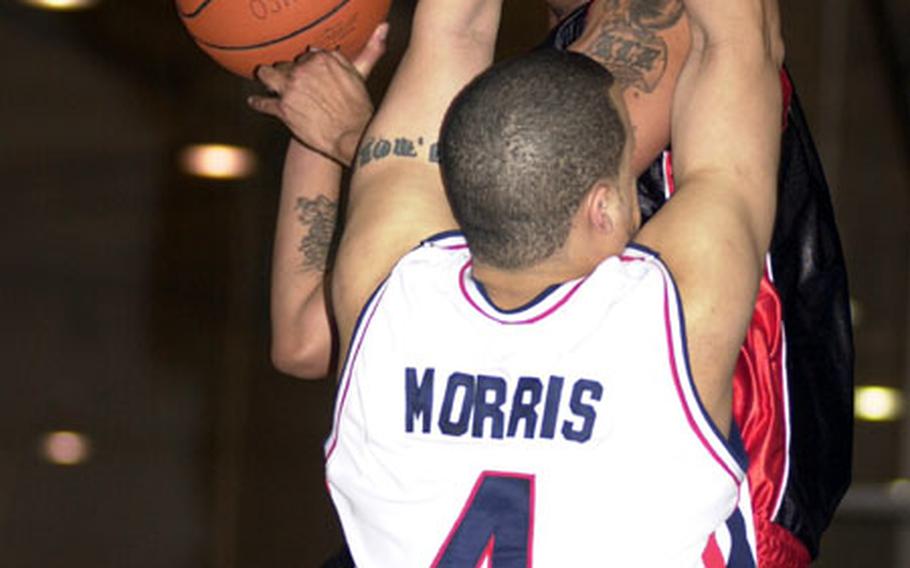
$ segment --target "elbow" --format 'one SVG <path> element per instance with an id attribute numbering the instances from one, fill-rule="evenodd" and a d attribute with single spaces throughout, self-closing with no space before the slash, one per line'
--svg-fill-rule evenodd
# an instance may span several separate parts
<path id="1" fill-rule="evenodd" d="M 310 380 L 323 379 L 330 375 L 331 350 L 327 344 L 324 348 L 315 342 L 303 340 L 295 344 L 285 341 L 273 340 L 271 351 L 271 361 L 274 368 L 283 374 L 300 379 Z"/>

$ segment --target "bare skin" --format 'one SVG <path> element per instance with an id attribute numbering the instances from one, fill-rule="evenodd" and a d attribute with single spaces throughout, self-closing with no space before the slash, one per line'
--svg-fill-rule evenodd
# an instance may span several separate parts
<path id="1" fill-rule="evenodd" d="M 677 193 L 640 232 L 636 240 L 659 252 L 677 280 L 686 317 L 686 328 L 692 374 L 707 411 L 724 433 L 730 425 L 733 367 L 749 322 L 774 219 L 781 105 L 778 72 L 783 57 L 776 3 L 772 0 L 688 0 L 692 46 L 681 72 L 672 107 Z M 368 297 L 398 259 L 423 238 L 454 226 L 435 166 L 417 159 L 388 159 L 359 168 L 352 183 L 351 200 L 331 290 L 343 347 L 351 335 L 358 315 Z M 500 4 L 478 0 L 471 10 L 456 0 L 422 0 L 415 21 L 415 34 L 382 106 L 365 134 L 368 138 L 429 137 L 437 130 L 449 99 L 491 60 Z M 522 297 L 546 286 L 532 276 L 543 271 L 555 281 L 565 281 L 591 270 L 596 263 L 623 250 L 634 227 L 634 177 L 627 157 L 618 179 L 596 181 L 577 212 L 566 244 L 550 257 L 527 269 L 504 270 L 475 261 L 474 276 L 485 283 L 494 300 Z M 595 15 L 595 25 L 604 26 L 609 14 Z M 427 72 L 429 61 L 441 62 L 440 56 L 449 60 Z M 447 33 L 451 43 L 439 42 Z"/>
<path id="2" fill-rule="evenodd" d="M 603 64 L 621 79 L 621 93 L 629 111 L 636 138 L 631 171 L 642 172 L 666 145 L 669 139 L 669 109 L 674 83 L 688 49 L 689 35 L 680 0 L 597 0 L 591 7 L 590 25 L 573 49 L 585 53 Z M 320 245 L 328 256 L 330 241 L 311 239 L 306 250 L 299 250 L 303 238 L 295 224 L 284 220 L 294 212 L 292 203 L 279 211 L 272 293 L 273 364 L 282 372 L 302 378 L 319 378 L 329 375 L 333 367 L 333 328 L 321 278 L 312 278 L 288 267 L 307 264 L 307 252 L 316 256 Z M 325 100 L 333 94 L 320 94 L 315 88 L 323 83 L 314 82 L 308 86 L 285 80 L 287 87 L 271 102 L 273 111 L 253 105 L 254 109 L 271 114 L 285 121 L 297 138 L 339 163 L 360 165 L 389 159 L 406 158 L 433 163 L 434 159 L 433 137 L 382 136 L 366 137 L 357 158 L 350 144 L 352 125 L 366 125 L 366 120 L 340 121 L 345 113 L 358 118 L 368 102 L 365 90 L 346 88 L 347 99 L 335 99 L 331 106 Z M 297 187 L 321 187 L 318 193 L 327 197 L 320 211 L 328 211 L 328 203 L 337 203 L 338 189 L 328 187 L 340 174 L 329 161 L 320 162 L 317 155 L 308 155 L 303 147 L 292 142 L 288 152 L 284 177 L 285 194 Z M 551 0 L 547 3 L 554 17 L 561 18 L 583 4 L 584 0 Z M 285 241 L 294 242 L 303 258 L 298 261 L 281 252 L 291 250 Z M 306 108 L 332 108 L 333 115 L 305 114 Z M 293 67 L 285 64 L 263 79 L 290 73 Z M 377 52 L 367 50 L 368 60 Z M 307 119 L 318 124 L 306 124 Z"/>
<path id="3" fill-rule="evenodd" d="M 724 433 L 730 428 L 733 367 L 749 322 L 774 219 L 781 105 L 778 72 L 784 54 L 774 0 L 688 0 L 692 46 L 681 72 L 672 107 L 677 193 L 640 232 L 636 240 L 659 252 L 676 278 L 686 316 L 686 332 L 693 378 L 709 415 Z M 425 161 L 401 157 L 371 162 L 358 169 L 353 180 L 344 234 L 339 248 L 332 294 L 343 354 L 367 298 L 401 256 L 426 237 L 454 227 L 436 166 Z M 437 131 L 449 99 L 491 61 L 500 6 L 499 1 L 423 0 L 418 6 L 411 43 L 384 101 L 366 134 L 367 139 L 429 138 Z M 596 181 L 576 214 L 566 244 L 550 257 L 529 268 L 506 270 L 474 262 L 474 276 L 483 282 L 495 301 L 521 298 L 546 287 L 533 274 L 548 273 L 552 281 L 565 281 L 591 270 L 596 263 L 623 250 L 634 227 L 634 179 L 628 155 L 618 179 Z M 608 14 L 596 15 L 594 25 L 605 26 Z"/>
<path id="4" fill-rule="evenodd" d="M 635 239 L 659 252 L 675 276 L 686 315 L 686 329 L 692 375 L 706 409 L 723 432 L 728 432 L 731 419 L 733 369 L 752 313 L 775 218 L 777 177 L 780 146 L 779 118 L 783 107 L 778 74 L 784 58 L 776 0 L 723 1 L 717 0 L 685 0 L 692 31 L 692 46 L 674 93 L 672 119 L 676 195 L 642 229 Z"/>
<path id="5" fill-rule="evenodd" d="M 273 257 L 271 282 L 272 360 L 278 369 L 292 376 L 319 378 L 327 375 L 332 358 L 334 330 L 323 284 L 330 267 L 330 252 L 336 225 L 343 166 L 351 165 L 359 139 L 374 111 L 364 81 L 385 50 L 386 24 L 374 34 L 362 53 L 352 63 L 336 52 L 310 52 L 293 64 L 288 63 L 259 68 L 259 79 L 276 95 L 250 97 L 249 104 L 255 110 L 276 117 L 289 126 L 293 135 L 288 147 L 284 169 Z"/>
<path id="6" fill-rule="evenodd" d="M 668 144 L 670 129 L 670 103 L 680 70 L 689 50 L 690 34 L 682 0 L 607 0 L 592 3 L 588 15 L 588 23 L 583 34 L 571 49 L 584 53 L 604 65 L 616 78 L 635 133 L 635 149 L 632 159 L 632 171 L 641 173 Z"/>

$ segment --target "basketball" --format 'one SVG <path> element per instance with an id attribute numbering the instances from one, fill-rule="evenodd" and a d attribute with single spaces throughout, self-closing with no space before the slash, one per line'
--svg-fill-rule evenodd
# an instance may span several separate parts
<path id="1" fill-rule="evenodd" d="M 346 57 L 352 58 L 362 49 L 377 25 L 385 20 L 392 0 L 176 0 L 177 11 L 184 25 L 197 45 L 223 67 L 232 72 L 250 78 L 258 65 L 292 60 L 312 46 L 324 49 L 339 48 Z"/>

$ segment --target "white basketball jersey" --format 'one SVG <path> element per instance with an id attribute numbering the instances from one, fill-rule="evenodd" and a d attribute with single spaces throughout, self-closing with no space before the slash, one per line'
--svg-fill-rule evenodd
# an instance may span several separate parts
<path id="1" fill-rule="evenodd" d="M 404 257 L 366 305 L 351 342 L 339 385 L 333 432 L 326 443 L 327 479 L 353 557 L 360 568 L 399 568 L 439 566 L 550 567 L 701 566 L 706 543 L 735 510 L 743 470 L 701 406 L 689 372 L 681 308 L 671 276 L 659 258 L 636 247 L 606 260 L 590 276 L 551 287 L 522 309 L 503 311 L 494 306 L 472 274 L 470 255 L 462 236 L 451 232 L 427 242 Z"/>

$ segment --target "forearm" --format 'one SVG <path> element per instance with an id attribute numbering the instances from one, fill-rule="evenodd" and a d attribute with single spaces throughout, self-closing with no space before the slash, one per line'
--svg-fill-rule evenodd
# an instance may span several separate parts
<path id="1" fill-rule="evenodd" d="M 400 135 L 414 140 L 423 139 L 427 144 L 435 142 L 443 116 L 452 98 L 467 82 L 491 64 L 493 59 L 503 0 L 419 0 L 415 12 L 409 44 L 382 101 L 363 139 L 393 139 Z M 385 169 L 391 161 L 370 163 L 370 175 L 380 175 L 373 172 Z M 360 176 L 359 169 L 355 174 L 351 187 L 357 187 Z M 352 200 L 357 201 L 359 197 L 357 190 L 352 189 Z"/>
<path id="2" fill-rule="evenodd" d="M 725 199 L 733 200 L 753 235 L 760 257 L 769 242 L 774 217 L 780 137 L 781 94 L 779 80 L 779 69 L 782 62 L 783 48 L 775 15 L 765 13 L 765 6 L 776 6 L 773 2 L 751 0 L 725 14 L 723 9 L 706 10 L 692 17 L 692 51 L 681 74 L 673 108 L 674 167 L 678 186 L 685 186 L 688 179 L 716 181 L 691 185 L 709 185 L 723 188 Z"/>
<path id="3" fill-rule="evenodd" d="M 332 341 L 332 331 L 324 293 L 324 282 L 332 238 L 335 229 L 342 171 L 340 165 L 292 139 L 289 145 L 285 162 L 273 254 L 271 293 L 272 361 L 281 372 L 304 378 L 324 377 L 329 371 Z"/>
<path id="4" fill-rule="evenodd" d="M 423 41 L 451 44 L 466 40 L 476 44 L 494 43 L 498 33 L 500 16 L 503 0 L 418 0 L 412 25 L 412 33 L 408 50 L 412 55 L 415 50 L 425 49 Z"/>
<path id="5" fill-rule="evenodd" d="M 349 335 L 366 300 L 402 256 L 428 236 L 452 228 L 454 224 L 441 182 L 433 148 L 446 110 L 453 97 L 471 80 L 492 62 L 500 16 L 502 0 L 420 0 L 416 10 L 409 45 L 380 106 L 364 137 L 365 142 L 351 184 L 344 235 L 340 243 L 332 294 L 342 342 Z M 380 147 L 373 146 L 368 160 L 362 152 L 381 140 L 387 141 Z M 398 147 L 397 141 L 408 141 Z"/>

